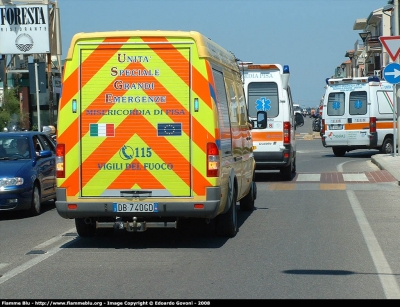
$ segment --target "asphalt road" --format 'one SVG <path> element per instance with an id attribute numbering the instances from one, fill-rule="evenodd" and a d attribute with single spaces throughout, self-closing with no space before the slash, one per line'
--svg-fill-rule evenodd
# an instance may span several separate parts
<path id="1" fill-rule="evenodd" d="M 304 181 L 297 178 L 325 174 L 358 175 L 358 179 L 381 170 L 370 159 L 377 151 L 354 151 L 343 157 L 335 157 L 330 149 L 324 148 L 318 139 L 300 139 L 298 145 L 297 175 L 289 182 L 283 182 L 276 172 L 261 172 L 257 177 L 258 198 L 254 212 L 238 212 L 239 232 L 234 238 L 228 239 L 213 236 L 213 223 L 208 225 L 194 221 L 184 229 L 151 229 L 141 233 L 115 232 L 112 236 L 84 239 L 77 236 L 73 221 L 60 218 L 51 201 L 42 215 L 29 218 L 16 213 L 0 215 L 0 292 L 3 299 L 87 299 L 100 300 L 175 299 L 204 300 L 229 299 L 400 299 L 400 265 L 398 257 L 400 251 L 398 198 L 400 190 L 397 181 L 375 182 L 361 180 L 330 183 L 314 181 L 312 176 Z"/>

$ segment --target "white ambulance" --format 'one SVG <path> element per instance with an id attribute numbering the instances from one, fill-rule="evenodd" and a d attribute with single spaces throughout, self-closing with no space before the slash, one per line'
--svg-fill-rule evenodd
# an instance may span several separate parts
<path id="1" fill-rule="evenodd" d="M 344 156 L 346 152 L 358 149 L 377 149 L 384 153 L 391 153 L 393 150 L 393 85 L 374 76 L 372 77 L 338 78 L 329 78 L 325 80 L 327 84 L 323 102 L 321 138 L 324 147 L 331 147 L 335 156 Z"/>
<path id="2" fill-rule="evenodd" d="M 281 175 L 284 180 L 291 180 L 296 170 L 296 146 L 295 131 L 296 127 L 304 124 L 304 119 L 301 113 L 295 112 L 294 106 L 289 83 L 289 79 L 290 73 L 288 65 L 272 64 L 254 64 L 250 62 L 241 62 L 239 65 L 244 81 L 244 87 L 248 108 L 248 112 L 251 119 L 255 120 L 258 111 L 266 111 L 268 116 L 267 123 L 267 127 L 262 128 L 254 126 L 252 132 L 253 137 L 254 155 L 256 162 L 256 170 L 279 170 Z"/>

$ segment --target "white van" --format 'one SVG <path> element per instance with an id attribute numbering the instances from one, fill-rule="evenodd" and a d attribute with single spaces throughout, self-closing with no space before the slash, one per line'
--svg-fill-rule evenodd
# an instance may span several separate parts
<path id="1" fill-rule="evenodd" d="M 344 156 L 346 152 L 358 149 L 377 149 L 384 153 L 389 153 L 393 152 L 393 85 L 374 76 L 372 77 L 338 78 L 329 78 L 325 80 L 327 84 L 323 102 L 321 138 L 324 147 L 331 147 L 335 156 Z"/>
<path id="2" fill-rule="evenodd" d="M 272 64 L 254 64 L 250 62 L 241 62 L 239 66 L 243 77 L 244 87 L 249 117 L 255 121 L 258 111 L 266 111 L 268 116 L 267 127 L 261 128 L 254 126 L 252 133 L 253 137 L 254 155 L 256 162 L 256 170 L 279 170 L 284 180 L 291 180 L 293 175 L 296 171 L 296 146 L 295 131 L 296 127 L 304 124 L 304 119 L 301 113 L 295 113 L 289 82 L 290 71 L 288 65 Z"/>

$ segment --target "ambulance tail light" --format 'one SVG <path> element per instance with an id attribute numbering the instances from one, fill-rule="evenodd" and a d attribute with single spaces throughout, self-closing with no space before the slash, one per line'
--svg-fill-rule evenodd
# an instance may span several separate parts
<path id="1" fill-rule="evenodd" d="M 283 127 L 284 144 L 285 145 L 289 145 L 290 143 L 290 129 L 291 127 L 290 122 L 284 122 Z"/>
<path id="2" fill-rule="evenodd" d="M 207 176 L 210 177 L 218 177 L 219 175 L 219 167 L 220 169 L 219 160 L 219 151 L 217 145 L 214 143 L 207 143 L 207 162 L 206 160 L 207 166 Z"/>
<path id="3" fill-rule="evenodd" d="M 320 132 L 321 136 L 324 135 L 325 135 L 325 119 L 322 119 L 321 124 L 321 131 Z"/>
<path id="4" fill-rule="evenodd" d="M 376 133 L 376 117 L 370 117 L 369 128 L 370 129 L 370 133 Z"/>
<path id="5" fill-rule="evenodd" d="M 56 177 L 59 178 L 65 178 L 65 144 L 58 143 L 56 147 Z"/>

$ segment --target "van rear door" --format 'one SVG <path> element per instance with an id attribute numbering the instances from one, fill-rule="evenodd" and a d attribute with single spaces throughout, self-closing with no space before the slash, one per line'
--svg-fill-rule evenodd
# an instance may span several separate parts
<path id="1" fill-rule="evenodd" d="M 333 85 L 331 90 L 328 94 L 326 108 L 324 105 L 325 118 L 326 131 L 325 133 L 326 137 L 325 141 L 328 146 L 334 146 L 369 145 L 369 117 L 368 96 L 366 87 L 364 87 L 359 90 L 353 90 L 351 84 L 345 86 L 341 85 Z"/>
<path id="2" fill-rule="evenodd" d="M 89 44 L 80 46 L 81 69 L 80 74 L 81 95 L 78 100 L 81 112 L 79 133 L 81 141 L 80 172 L 81 197 L 118 197 L 129 191 L 138 190 L 147 197 L 190 197 L 191 187 L 190 121 L 191 65 L 190 59 L 191 45 L 181 43 L 175 46 L 164 41 L 159 44 L 139 41 L 134 44 L 113 43 L 109 42 L 95 46 Z"/>

